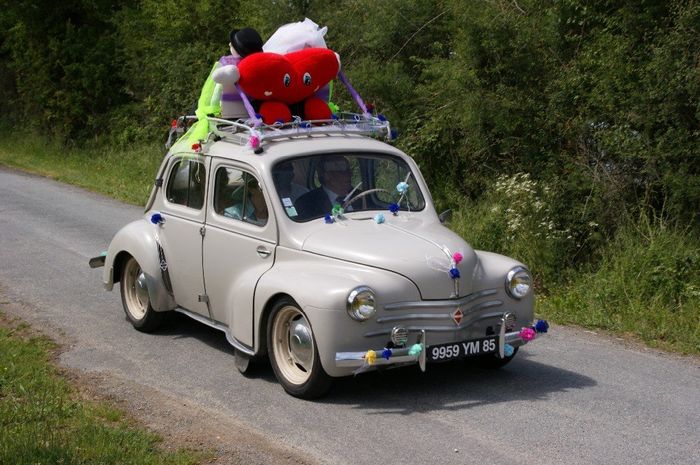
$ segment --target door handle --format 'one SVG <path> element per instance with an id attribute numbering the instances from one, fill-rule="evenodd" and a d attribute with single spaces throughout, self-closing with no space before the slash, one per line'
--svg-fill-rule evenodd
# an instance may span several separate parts
<path id="1" fill-rule="evenodd" d="M 271 251 L 270 251 L 264 246 L 258 246 L 256 250 L 259 256 L 263 257 L 261 258 L 266 258 L 271 255 Z"/>

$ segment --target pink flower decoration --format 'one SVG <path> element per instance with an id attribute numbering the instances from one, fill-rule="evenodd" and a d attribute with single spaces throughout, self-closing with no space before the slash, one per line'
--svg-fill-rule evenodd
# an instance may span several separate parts
<path id="1" fill-rule="evenodd" d="M 458 264 L 463 260 L 463 255 L 459 252 L 455 252 L 452 257 L 455 263 Z"/>
<path id="2" fill-rule="evenodd" d="M 534 330 L 532 328 L 526 327 L 522 328 L 519 334 L 521 339 L 526 342 L 530 341 L 534 339 L 536 334 Z"/>
<path id="3" fill-rule="evenodd" d="M 254 135 L 252 136 L 251 136 L 249 140 L 250 146 L 254 149 L 259 147 L 260 143 L 260 141 L 258 137 Z"/>

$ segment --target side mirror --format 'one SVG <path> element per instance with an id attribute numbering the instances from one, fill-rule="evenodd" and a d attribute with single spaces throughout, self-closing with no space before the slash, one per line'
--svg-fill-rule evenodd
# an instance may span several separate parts
<path id="1" fill-rule="evenodd" d="M 439 219 L 442 224 L 444 224 L 450 221 L 452 217 L 452 213 L 451 209 L 448 209 L 439 214 Z"/>

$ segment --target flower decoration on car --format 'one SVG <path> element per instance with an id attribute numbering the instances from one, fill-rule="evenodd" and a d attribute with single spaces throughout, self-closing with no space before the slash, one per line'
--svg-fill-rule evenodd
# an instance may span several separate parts
<path id="1" fill-rule="evenodd" d="M 411 346 L 409 350 L 409 355 L 412 356 L 416 356 L 420 355 L 423 349 L 423 345 L 420 343 L 416 343 Z"/>
<path id="2" fill-rule="evenodd" d="M 342 215 L 345 212 L 340 204 L 334 204 L 332 208 L 332 214 L 334 217 L 338 217 Z"/>
<path id="3" fill-rule="evenodd" d="M 379 213 L 374 216 L 374 220 L 376 224 L 381 224 L 385 222 L 385 217 L 383 213 Z"/>
<path id="4" fill-rule="evenodd" d="M 526 328 L 522 328 L 519 334 L 520 337 L 523 341 L 528 342 L 534 339 L 536 335 L 536 334 L 535 330 L 529 327 L 524 327 Z"/>
<path id="5" fill-rule="evenodd" d="M 538 320 L 533 327 L 534 330 L 538 333 L 547 333 L 549 328 L 549 323 L 545 320 Z"/>
<path id="6" fill-rule="evenodd" d="M 151 223 L 156 224 L 154 225 L 159 225 L 165 222 L 164 218 L 160 212 L 156 212 L 151 215 L 150 219 Z"/>
<path id="7" fill-rule="evenodd" d="M 513 346 L 509 344 L 505 344 L 504 347 L 504 356 L 509 357 L 513 355 L 515 350 Z"/>
<path id="8" fill-rule="evenodd" d="M 400 209 L 399 204 L 395 203 L 391 203 L 389 206 L 389 210 L 395 217 L 398 213 L 399 209 Z"/>
<path id="9" fill-rule="evenodd" d="M 252 130 L 249 138 L 247 144 L 248 147 L 254 150 L 256 150 L 260 148 L 261 144 L 261 139 L 262 141 L 261 134 L 256 130 Z"/>

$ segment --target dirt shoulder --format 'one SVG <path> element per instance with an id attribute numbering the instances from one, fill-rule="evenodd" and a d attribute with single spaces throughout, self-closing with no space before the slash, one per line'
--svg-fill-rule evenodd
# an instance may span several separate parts
<path id="1" fill-rule="evenodd" d="M 69 348 L 73 342 L 55 328 L 43 328 L 33 320 L 30 327 L 22 325 L 21 335 L 27 337 L 50 334 L 58 346 L 54 351 L 53 363 L 58 367 L 59 373 L 75 387 L 77 395 L 88 401 L 106 402 L 125 412 L 135 424 L 145 427 L 162 438 L 161 447 L 167 450 L 188 449 L 203 452 L 206 464 L 227 465 L 249 464 L 254 465 L 314 465 L 318 463 L 302 452 L 278 443 L 266 437 L 259 431 L 243 423 L 227 417 L 214 410 L 204 408 L 191 402 L 110 374 L 85 372 L 63 366 L 59 362 L 60 354 Z M 24 304 L 10 301 L 0 292 L 0 325 L 7 327 L 16 327 L 35 311 Z"/>

